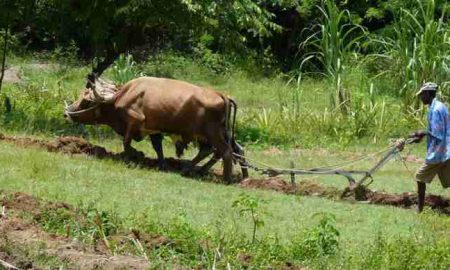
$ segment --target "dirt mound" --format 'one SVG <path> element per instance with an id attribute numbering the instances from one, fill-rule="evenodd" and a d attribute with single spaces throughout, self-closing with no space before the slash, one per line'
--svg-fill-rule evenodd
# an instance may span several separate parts
<path id="1" fill-rule="evenodd" d="M 104 148 L 99 146 L 95 146 L 90 143 L 83 138 L 68 136 L 70 137 L 61 137 L 57 138 L 52 142 L 47 145 L 48 149 L 51 151 L 67 153 L 72 154 L 83 154 L 92 155 L 98 157 L 109 157 L 113 155 Z"/>
<path id="2" fill-rule="evenodd" d="M 248 178 L 239 183 L 240 186 L 245 188 L 260 189 L 274 190 L 275 191 L 287 193 L 295 193 L 295 187 L 290 184 L 289 184 L 282 179 L 275 177 L 271 177 L 273 178 L 262 179 L 258 179 Z"/>
<path id="3" fill-rule="evenodd" d="M 249 178 L 242 181 L 239 185 L 244 188 L 265 189 L 272 190 L 289 194 L 293 194 L 309 196 L 317 196 L 331 198 L 337 197 L 340 193 L 337 188 L 323 186 L 316 182 L 307 180 L 304 180 L 294 185 L 291 184 L 278 177 L 274 177 L 270 178 L 261 179 Z"/>
<path id="4" fill-rule="evenodd" d="M 19 192 L 15 192 L 17 193 L 9 194 L 5 194 L 0 193 L 0 197 L 1 195 L 2 197 L 0 200 L 0 205 L 4 206 L 7 209 L 12 209 L 24 211 L 29 212 L 33 214 L 36 214 L 40 206 L 38 201 L 36 198 L 25 193 Z"/>

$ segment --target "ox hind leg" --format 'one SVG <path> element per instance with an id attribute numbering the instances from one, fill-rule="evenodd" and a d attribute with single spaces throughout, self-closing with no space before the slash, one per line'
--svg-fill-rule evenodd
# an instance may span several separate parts
<path id="1" fill-rule="evenodd" d="M 245 179 L 249 177 L 248 168 L 247 163 L 245 159 L 245 155 L 244 148 L 240 145 L 239 145 L 234 139 L 232 143 L 233 147 L 233 152 L 239 155 L 235 160 L 237 160 L 240 165 L 243 179 Z"/>
<path id="2" fill-rule="evenodd" d="M 158 166 L 160 170 L 165 170 L 167 167 L 167 165 L 164 158 L 162 143 L 163 139 L 163 135 L 160 133 L 156 134 L 151 134 L 150 137 L 151 142 L 154 149 L 157 155 L 158 165 Z"/>
<path id="3" fill-rule="evenodd" d="M 214 147 L 215 151 L 214 158 L 207 163 L 204 167 L 208 165 L 211 161 L 212 165 L 217 161 L 213 159 L 218 158 L 221 157 L 223 161 L 223 177 L 225 182 L 229 184 L 232 182 L 232 170 L 233 166 L 232 155 L 233 151 L 231 145 L 227 139 L 226 132 L 221 128 L 214 127 L 210 129 L 208 138 L 208 142 L 210 142 L 212 147 Z"/>
<path id="4" fill-rule="evenodd" d="M 241 168 L 242 174 L 242 178 L 244 179 L 249 177 L 248 168 L 247 163 L 245 159 L 245 155 L 244 148 L 235 141 L 233 141 L 232 144 L 233 153 L 235 153 L 240 156 L 233 158 L 233 160 L 237 160 Z M 202 166 L 199 172 L 201 174 L 206 174 L 211 168 L 213 166 L 217 163 L 220 158 L 220 157 L 216 152 L 212 158 L 207 163 Z M 209 151 L 208 155 L 213 152 L 213 148 L 208 144 L 206 144 L 206 146 L 210 152 Z"/>
<path id="5" fill-rule="evenodd" d="M 182 174 L 187 175 L 193 173 L 197 164 L 213 153 L 213 149 L 209 143 L 200 140 L 198 143 L 199 151 L 195 157 L 188 163 L 184 166 L 182 170 Z M 182 148 L 182 150 L 184 150 L 189 142 L 187 142 L 183 140 L 182 142 L 176 142 L 180 144 L 181 145 L 177 145 L 177 151 L 178 153 L 178 148 Z"/>

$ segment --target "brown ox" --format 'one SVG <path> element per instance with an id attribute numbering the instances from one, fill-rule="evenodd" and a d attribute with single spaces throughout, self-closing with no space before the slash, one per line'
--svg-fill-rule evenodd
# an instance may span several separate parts
<path id="1" fill-rule="evenodd" d="M 177 152 L 192 140 L 200 140 L 200 151 L 192 162 L 190 169 L 214 151 L 214 157 L 201 168 L 203 172 L 209 169 L 219 158 L 223 158 L 223 175 L 226 182 L 231 183 L 233 151 L 242 155 L 242 149 L 234 140 L 234 120 L 230 121 L 232 110 L 236 116 L 236 104 L 229 98 L 218 92 L 200 87 L 181 81 L 162 78 L 148 77 L 140 77 L 129 82 L 117 89 L 115 85 L 96 78 L 95 83 L 91 83 L 91 87 L 84 90 L 81 98 L 71 105 L 66 107 L 65 116 L 76 122 L 87 124 L 106 124 L 123 136 L 124 153 L 131 154 L 137 152 L 131 146 L 131 140 L 139 141 L 149 134 L 152 144 L 157 154 L 160 167 L 164 167 L 164 158 L 162 148 L 162 133 L 175 134 L 181 136 L 182 142 L 177 148 Z M 247 170 L 241 162 L 243 177 L 249 176 Z"/>

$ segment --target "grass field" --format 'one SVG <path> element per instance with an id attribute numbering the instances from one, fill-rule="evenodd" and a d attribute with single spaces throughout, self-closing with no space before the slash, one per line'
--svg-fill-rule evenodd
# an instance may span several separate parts
<path id="1" fill-rule="evenodd" d="M 227 186 L 202 179 L 185 178 L 178 174 L 134 167 L 113 160 L 99 160 L 82 155 L 71 156 L 32 148 L 24 148 L 2 141 L 0 145 L 0 189 L 10 192 L 22 191 L 49 201 L 61 201 L 80 206 L 91 205 L 97 209 L 117 215 L 121 229 L 138 228 L 147 232 L 154 232 L 188 243 L 180 247 L 149 251 L 150 263 L 156 269 L 178 266 L 225 269 L 228 263 L 235 269 L 281 268 L 280 262 L 293 262 L 295 266 L 319 269 L 448 269 L 450 265 L 450 216 L 437 214 L 429 209 L 419 216 L 414 210 L 330 200 L 324 198 L 290 195 L 269 191 L 244 189 L 236 185 Z M 30 66 L 26 59 L 15 59 L 12 64 L 22 66 L 22 74 L 26 81 L 22 86 L 7 85 L 5 92 L 12 97 L 15 104 L 12 117 L 3 114 L 2 132 L 9 135 L 32 136 L 51 139 L 57 135 L 80 134 L 80 130 L 62 120 L 63 100 L 75 100 L 87 69 L 80 67 L 67 70 L 49 69 L 38 70 Z M 247 154 L 249 158 L 278 167 L 289 167 L 292 160 L 299 169 L 332 165 L 376 152 L 388 146 L 388 138 L 401 134 L 395 132 L 380 138 L 373 144 L 373 138 L 354 139 L 344 143 L 335 137 L 305 132 L 295 144 L 272 146 L 270 140 L 247 142 Z M 174 73 L 175 77 L 229 92 L 239 101 L 243 113 L 265 108 L 275 110 L 293 88 L 278 79 L 257 79 L 235 74 L 231 77 L 212 76 L 192 68 L 184 73 Z M 371 188 L 392 193 L 415 192 L 416 187 L 411 175 L 419 166 L 419 162 L 406 162 L 408 170 L 400 160 L 393 160 L 377 173 Z M 327 105 L 326 84 L 320 81 L 309 80 L 302 83 L 302 106 L 306 111 L 319 113 Z M 252 222 L 249 217 L 241 217 L 233 203 L 241 199 L 243 194 L 258 202 L 256 209 L 258 216 L 265 223 L 257 229 L 257 244 L 251 244 Z M 91 142 L 116 152 L 122 151 L 120 139 L 104 128 L 88 128 Z M 344 178 L 332 176 L 314 177 L 306 176 L 297 180 L 308 179 L 343 189 L 348 184 Z M 450 197 L 450 191 L 442 189 L 436 180 L 428 187 L 427 192 Z M 422 157 L 425 145 L 414 145 L 406 149 L 403 154 Z M 376 163 L 378 156 L 348 167 L 354 169 L 367 168 Z M 148 141 L 133 144 L 151 157 L 155 156 Z M 213 248 L 199 250 L 199 242 L 206 238 L 211 240 Z M 251 263 L 246 265 L 239 257 L 242 253 L 252 255 Z M 165 146 L 167 156 L 174 156 L 173 148 L 167 140 Z M 318 213 L 330 213 L 336 218 L 322 219 Z M 223 254 L 215 265 L 216 251 L 221 250 Z M 319 245 L 321 251 L 308 253 Z M 245 117 L 238 128 L 245 128 Z M 188 157 L 195 153 L 192 149 L 187 152 Z M 290 137 L 297 137 L 294 130 Z M 251 176 L 260 177 L 252 171 Z M 339 231 L 339 237 L 332 232 Z"/>

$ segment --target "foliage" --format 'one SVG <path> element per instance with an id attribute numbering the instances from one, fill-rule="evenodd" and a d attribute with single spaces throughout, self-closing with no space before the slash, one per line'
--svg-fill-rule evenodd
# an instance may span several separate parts
<path id="1" fill-rule="evenodd" d="M 313 60 L 319 61 L 323 67 L 325 75 L 330 79 L 334 93 L 331 94 L 332 108 L 339 110 L 345 114 L 349 112 L 351 99 L 349 91 L 344 88 L 342 84 L 343 80 L 342 76 L 350 54 L 358 52 L 360 42 L 364 36 L 364 28 L 350 21 L 350 12 L 346 9 L 340 11 L 333 0 L 323 0 L 321 6 L 316 7 L 322 12 L 323 20 L 313 28 L 319 28 L 299 45 L 304 48 L 308 47 L 312 47 L 313 52 L 305 54 L 300 67 L 301 69 L 306 62 Z M 303 69 L 298 72 L 302 73 Z"/>
<path id="2" fill-rule="evenodd" d="M 447 97 L 450 92 L 449 88 L 450 68 L 450 44 L 448 40 L 449 33 L 445 10 L 444 9 L 437 19 L 437 10 L 435 0 L 425 1 L 427 2 L 416 0 L 414 8 L 409 9 L 401 8 L 397 19 L 393 27 L 393 36 L 380 36 L 379 42 L 384 44 L 385 48 L 379 56 L 382 57 L 388 57 L 391 67 L 387 72 L 391 72 L 398 88 L 398 95 L 402 97 L 405 110 L 417 109 L 419 104 L 414 94 L 423 82 L 429 81 L 433 81 L 441 85 L 441 92 Z"/>
<path id="3" fill-rule="evenodd" d="M 302 258 L 310 258 L 334 255 L 337 253 L 339 245 L 339 237 L 340 233 L 335 226 L 335 216 L 331 214 L 327 213 L 319 213 L 314 216 L 320 216 L 319 224 L 314 228 L 306 232 L 306 235 L 301 235 L 300 240 L 296 240 L 299 242 L 294 244 L 293 252 L 295 257 Z"/>
<path id="4" fill-rule="evenodd" d="M 119 84 L 117 85 L 122 85 L 131 80 L 139 76 L 138 71 L 137 73 L 136 63 L 133 59 L 133 56 L 129 54 L 127 55 L 121 54 L 114 64 L 111 69 L 112 77 L 115 83 Z"/>
<path id="5" fill-rule="evenodd" d="M 253 224 L 252 243 L 255 243 L 256 235 L 257 228 L 264 227 L 264 222 L 261 217 L 260 208 L 259 210 L 260 204 L 264 201 L 262 201 L 257 198 L 251 197 L 248 195 L 243 193 L 232 203 L 233 208 L 238 209 L 240 215 L 243 216 L 248 215 L 251 219 Z"/>

